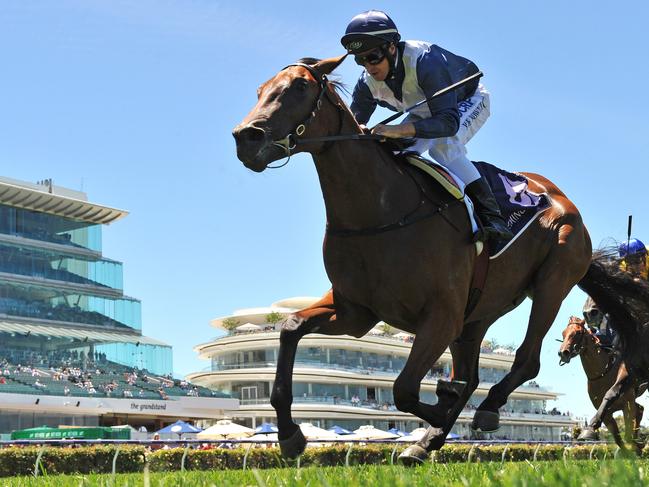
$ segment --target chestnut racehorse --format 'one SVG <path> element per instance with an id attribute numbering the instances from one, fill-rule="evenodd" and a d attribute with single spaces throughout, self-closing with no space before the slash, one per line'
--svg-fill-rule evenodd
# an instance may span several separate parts
<path id="1" fill-rule="evenodd" d="M 601 345 L 598 338 L 586 325 L 584 319 L 572 316 L 567 326 L 562 333 L 563 341 L 559 350 L 559 356 L 562 364 L 569 363 L 572 358 L 579 356 L 587 379 L 587 387 L 589 396 L 593 405 L 597 409 L 601 404 L 605 394 L 615 384 L 619 369 L 622 364 L 621 354 Z M 608 430 L 612 434 L 617 445 L 624 449 L 625 444 L 621 437 L 617 423 L 613 417 L 613 413 L 617 411 L 623 411 L 625 427 L 625 440 L 639 456 L 642 450 L 642 444 L 637 440 L 644 407 L 635 401 L 644 392 L 644 388 L 639 388 L 636 383 L 636 387 L 630 388 L 613 403 L 602 420 Z"/>
<path id="2" fill-rule="evenodd" d="M 539 374 L 541 343 L 567 294 L 586 272 L 591 259 L 591 241 L 576 206 L 551 182 L 541 175 L 526 173 L 531 191 L 548 194 L 552 205 L 501 255 L 492 261 L 480 301 L 468 316 L 464 316 L 477 254 L 466 209 L 427 176 L 407 166 L 380 142 L 362 139 L 363 132 L 327 77 L 344 60 L 344 56 L 321 61 L 309 60 L 289 65 L 259 87 L 257 104 L 234 130 L 238 158 L 255 173 L 265 170 L 270 163 L 297 152 L 310 152 L 315 163 L 326 208 L 327 228 L 323 250 L 325 267 L 333 288 L 319 302 L 289 317 L 282 325 L 276 375 L 270 401 L 277 413 L 281 454 L 296 458 L 304 449 L 307 442 L 291 416 L 293 363 L 299 340 L 308 333 L 362 337 L 381 320 L 415 335 L 409 358 L 394 384 L 394 403 L 399 410 L 416 415 L 430 424 L 427 435 L 403 452 L 400 459 L 407 465 L 425 460 L 431 450 L 440 448 L 467 400 L 478 386 L 478 361 L 481 342 L 489 326 L 528 297 L 533 299 L 526 335 L 517 351 L 510 373 L 492 387 L 473 418 L 473 428 L 490 432 L 499 428 L 499 411 L 514 390 Z M 438 382 L 436 405 L 421 403 L 419 393 L 422 379 L 448 346 L 453 357 L 452 382 Z M 324 137 L 343 134 L 342 141 Z"/>

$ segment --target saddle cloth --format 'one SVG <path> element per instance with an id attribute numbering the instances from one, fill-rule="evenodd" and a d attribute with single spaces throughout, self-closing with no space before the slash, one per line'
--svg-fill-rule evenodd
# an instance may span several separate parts
<path id="1" fill-rule="evenodd" d="M 545 193 L 538 194 L 528 190 L 528 180 L 520 174 L 511 173 L 486 162 L 472 162 L 490 186 L 495 196 L 504 219 L 514 235 L 513 239 L 507 242 L 490 242 L 489 248 L 490 260 L 498 257 L 517 240 L 535 219 L 544 211 L 550 207 L 550 197 Z M 478 228 L 474 209 L 469 197 L 464 194 L 464 183 L 446 168 L 431 160 L 412 153 L 407 153 L 405 158 L 407 162 L 428 174 L 455 198 L 464 200 L 474 233 Z M 479 254 L 482 248 L 478 248 Z"/>

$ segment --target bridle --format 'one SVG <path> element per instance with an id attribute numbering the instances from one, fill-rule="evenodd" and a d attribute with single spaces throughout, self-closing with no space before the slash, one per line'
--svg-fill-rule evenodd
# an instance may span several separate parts
<path id="1" fill-rule="evenodd" d="M 326 75 L 320 73 L 311 65 L 303 63 L 294 63 L 286 66 L 283 70 L 294 66 L 298 66 L 307 69 L 319 85 L 319 94 L 308 117 L 301 122 L 283 138 L 278 140 L 273 140 L 272 144 L 284 150 L 287 157 L 286 161 L 280 165 L 276 166 L 268 166 L 268 168 L 275 169 L 285 166 L 289 161 L 294 149 L 300 144 L 305 144 L 323 142 L 329 142 L 348 140 L 371 140 L 380 141 L 386 139 L 382 136 L 373 134 L 343 134 L 314 137 L 302 137 L 306 130 L 307 126 L 316 116 L 322 105 L 323 98 L 330 96 L 328 90 L 328 79 Z M 330 102 L 339 110 L 339 127 L 337 132 L 340 132 L 342 125 L 342 119 L 344 110 L 339 102 L 330 99 Z M 326 146 L 324 150 L 329 149 Z"/>
<path id="2" fill-rule="evenodd" d="M 339 102 L 330 98 L 328 87 L 328 80 L 327 76 L 318 72 L 313 66 L 303 63 L 288 64 L 284 69 L 297 66 L 307 69 L 319 85 L 319 92 L 309 116 L 302 121 L 282 139 L 272 141 L 272 144 L 284 150 L 287 157 L 286 161 L 277 166 L 267 166 L 268 168 L 275 169 L 283 167 L 289 162 L 294 150 L 298 145 L 319 142 L 327 142 L 330 146 L 331 142 L 350 140 L 365 140 L 384 141 L 385 137 L 374 134 L 343 134 L 314 137 L 302 137 L 306 130 L 307 126 L 317 115 L 322 106 L 322 102 L 325 97 L 339 110 L 339 124 L 338 133 L 342 129 L 344 109 Z M 398 221 L 393 223 L 358 229 L 350 229 L 334 228 L 327 224 L 326 231 L 328 235 L 340 237 L 363 236 L 368 236 L 400 229 L 436 215 L 440 215 L 458 232 L 459 228 L 443 213 L 449 207 L 449 203 L 440 203 L 433 200 L 427 195 L 422 185 L 410 172 L 405 170 L 419 190 L 419 200 L 417 206 Z M 434 206 L 433 211 L 414 217 L 415 213 L 425 204 L 428 199 Z M 455 199 L 452 203 L 463 201 Z M 325 147 L 322 152 L 326 151 L 330 147 Z"/>
<path id="3" fill-rule="evenodd" d="M 579 335 L 578 341 L 573 342 L 570 348 L 571 358 L 578 356 L 582 353 L 585 348 L 584 343 L 585 334 L 590 334 L 599 345 L 599 339 L 583 324 L 571 319 L 569 325 L 578 325 L 582 330 L 577 331 L 575 335 Z M 600 379 L 608 374 L 618 363 L 619 354 L 614 351 L 609 354 L 608 361 L 603 372 L 594 377 L 586 377 L 590 381 L 594 381 Z M 568 362 L 560 362 L 561 367 Z M 600 344 L 600 348 L 603 348 Z"/>

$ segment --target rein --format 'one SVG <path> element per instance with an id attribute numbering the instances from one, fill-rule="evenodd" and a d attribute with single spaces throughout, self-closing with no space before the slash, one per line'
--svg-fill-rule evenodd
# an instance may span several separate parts
<path id="1" fill-rule="evenodd" d="M 320 92 L 308 117 L 297 125 L 296 128 L 282 139 L 272 141 L 272 144 L 284 150 L 288 159 L 282 164 L 278 166 L 267 166 L 272 169 L 284 167 L 289 161 L 293 150 L 300 144 L 306 144 L 318 142 L 329 142 L 349 140 L 369 140 L 380 141 L 385 140 L 385 137 L 375 134 L 342 134 L 326 136 L 312 137 L 300 137 L 305 133 L 307 124 L 310 123 L 322 106 L 322 100 L 327 94 L 327 89 L 328 79 L 326 75 L 321 75 L 310 65 L 303 63 L 295 63 L 287 65 L 284 69 L 295 66 L 303 67 L 309 71 L 314 78 L 319 83 Z M 334 103 L 337 108 L 341 109 L 337 103 Z"/>
<path id="2" fill-rule="evenodd" d="M 300 144 L 305 144 L 317 142 L 330 142 L 352 140 L 363 140 L 384 141 L 386 137 L 375 134 L 343 134 L 305 138 L 301 137 L 305 132 L 307 125 L 315 118 L 322 105 L 322 100 L 326 95 L 328 99 L 328 79 L 326 75 L 321 75 L 313 66 L 303 63 L 288 64 L 284 69 L 295 66 L 303 67 L 309 71 L 319 85 L 320 91 L 309 116 L 297 125 L 295 129 L 282 139 L 272 141 L 272 144 L 281 148 L 286 152 L 287 160 L 278 166 L 266 166 L 272 169 L 280 168 L 289 163 L 293 150 Z M 419 201 L 416 207 L 399 220 L 393 223 L 357 229 L 332 228 L 327 222 L 326 233 L 331 236 L 341 237 L 364 236 L 369 236 L 400 229 L 437 215 L 441 216 L 457 231 L 461 231 L 443 212 L 449 208 L 450 203 L 440 203 L 433 200 L 427 195 L 420 182 L 406 168 L 406 173 L 411 177 L 419 192 Z M 431 211 L 413 218 L 414 214 L 425 205 L 427 199 L 435 206 Z M 338 131 L 342 128 L 342 116 L 343 110 L 339 103 L 329 100 L 339 111 L 341 119 Z M 463 200 L 455 200 L 451 203 L 461 202 Z"/>
<path id="3" fill-rule="evenodd" d="M 607 364 L 603 372 L 596 376 L 590 378 L 586 373 L 587 381 L 595 381 L 600 379 L 606 376 L 618 363 L 620 355 L 612 351 L 609 355 Z M 597 338 L 593 336 L 591 332 L 584 327 L 583 331 L 580 334 L 579 342 L 574 344 L 572 348 L 575 351 L 576 355 L 580 355 L 586 348 L 583 343 L 586 333 L 589 333 L 594 340 L 597 340 Z M 600 351 L 604 348 L 600 346 Z"/>

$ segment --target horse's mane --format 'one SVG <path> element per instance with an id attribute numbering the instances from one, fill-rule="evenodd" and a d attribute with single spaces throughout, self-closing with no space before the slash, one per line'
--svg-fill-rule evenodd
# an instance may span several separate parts
<path id="1" fill-rule="evenodd" d="M 636 343 L 639 335 L 643 333 L 649 321 L 649 283 L 643 279 L 637 280 L 629 273 L 621 270 L 616 248 L 612 247 L 606 247 L 595 252 L 590 266 L 587 273 L 579 284 L 580 288 L 586 292 L 597 304 L 602 311 L 609 314 L 611 327 L 618 332 L 624 345 Z"/>

